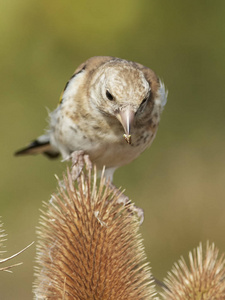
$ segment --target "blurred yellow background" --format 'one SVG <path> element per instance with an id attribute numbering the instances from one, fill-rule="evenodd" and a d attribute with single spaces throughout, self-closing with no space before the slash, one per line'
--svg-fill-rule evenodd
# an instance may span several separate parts
<path id="1" fill-rule="evenodd" d="M 174 262 L 183 254 L 187 258 L 188 251 L 197 246 L 199 242 L 214 241 L 221 251 L 225 252 L 225 142 L 224 138 L 225 120 L 225 1 L 178 1 L 120 0 L 108 1 L 99 0 L 93 1 L 19 1 L 1 1 L 0 20 L 0 64 L 1 102 L 0 117 L 1 147 L 0 212 L 8 238 L 6 243 L 7 253 L 3 256 L 10 255 L 36 240 L 35 228 L 38 224 L 42 201 L 47 201 L 55 190 L 56 184 L 54 174 L 61 175 L 66 166 L 58 160 L 51 161 L 42 156 L 14 158 L 13 152 L 41 134 L 46 127 L 47 107 L 52 110 L 56 107 L 61 91 L 77 66 L 89 57 L 97 55 L 109 55 L 139 62 L 153 69 L 165 83 L 169 91 L 168 103 L 163 114 L 158 133 L 152 147 L 131 164 L 120 169 L 115 174 L 115 185 L 123 187 L 135 203 L 145 211 L 145 220 L 141 228 L 148 259 L 151 263 L 153 274 L 160 279 L 164 278 Z M 23 265 L 14 269 L 13 274 L 0 272 L 0 299 L 8 300 L 17 299 L 32 299 L 32 288 L 35 245 L 17 258 L 14 262 L 23 261 Z"/>

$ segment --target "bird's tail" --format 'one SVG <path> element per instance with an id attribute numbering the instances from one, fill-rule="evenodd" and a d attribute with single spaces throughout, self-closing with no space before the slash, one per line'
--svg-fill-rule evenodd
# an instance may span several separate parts
<path id="1" fill-rule="evenodd" d="M 35 140 L 31 142 L 28 146 L 15 152 L 16 157 L 17 156 L 22 155 L 28 155 L 43 154 L 49 157 L 50 158 L 56 158 L 59 156 L 59 152 L 51 146 L 50 142 L 49 137 L 48 135 L 42 135 Z"/>

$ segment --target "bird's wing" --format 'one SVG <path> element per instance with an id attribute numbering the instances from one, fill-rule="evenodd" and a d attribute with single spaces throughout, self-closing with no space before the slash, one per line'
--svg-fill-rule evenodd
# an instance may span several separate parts
<path id="1" fill-rule="evenodd" d="M 27 147 L 21 149 L 16 152 L 15 153 L 16 156 L 22 155 L 26 155 L 31 154 L 31 155 L 36 154 L 43 154 L 49 157 L 50 158 L 56 158 L 59 156 L 59 152 L 54 149 L 53 148 L 50 144 L 48 135 L 43 135 L 38 138 L 30 143 Z"/>

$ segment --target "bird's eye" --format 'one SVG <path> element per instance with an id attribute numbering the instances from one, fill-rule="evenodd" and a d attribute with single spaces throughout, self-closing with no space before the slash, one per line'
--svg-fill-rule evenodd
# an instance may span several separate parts
<path id="1" fill-rule="evenodd" d="M 115 99 L 114 98 L 112 94 L 107 90 L 106 91 L 106 97 L 109 98 L 107 99 L 111 101 Z"/>
<path id="2" fill-rule="evenodd" d="M 143 105 L 148 101 L 148 97 L 147 97 L 145 98 L 144 98 L 141 104 L 142 105 Z"/>

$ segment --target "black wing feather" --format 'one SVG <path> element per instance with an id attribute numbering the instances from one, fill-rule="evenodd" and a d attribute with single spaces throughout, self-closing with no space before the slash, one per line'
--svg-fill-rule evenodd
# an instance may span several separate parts
<path id="1" fill-rule="evenodd" d="M 15 152 L 15 156 L 25 155 L 30 154 L 37 154 L 41 153 L 49 157 L 50 158 L 56 158 L 60 155 L 59 154 L 57 151 L 53 150 L 49 142 L 41 142 L 37 140 L 35 140 L 32 142 L 26 147 Z"/>

